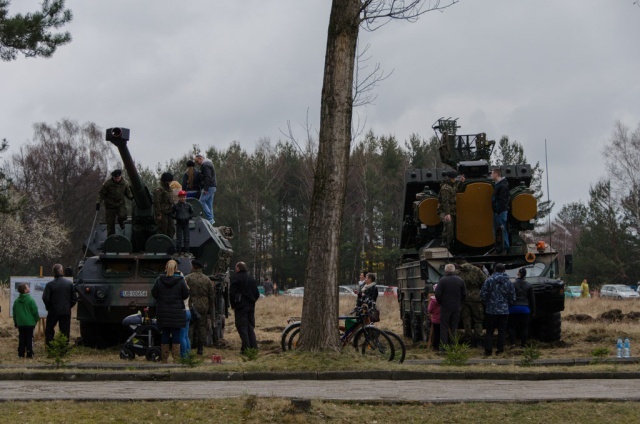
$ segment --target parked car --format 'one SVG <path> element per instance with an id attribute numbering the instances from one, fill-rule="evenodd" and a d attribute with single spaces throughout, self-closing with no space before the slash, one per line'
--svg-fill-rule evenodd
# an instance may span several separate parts
<path id="1" fill-rule="evenodd" d="M 581 296 L 581 290 L 580 286 L 567 286 L 565 290 L 565 298 L 580 298 Z M 591 297 L 590 293 L 588 297 Z"/>
<path id="2" fill-rule="evenodd" d="M 297 287 L 295 288 L 289 289 L 284 291 L 283 295 L 285 296 L 296 297 L 303 297 L 304 293 L 304 287 Z"/>
<path id="3" fill-rule="evenodd" d="M 357 297 L 357 294 L 348 286 L 339 286 L 339 295 L 342 296 Z"/>
<path id="4" fill-rule="evenodd" d="M 353 284 L 349 285 L 344 285 L 340 287 L 346 287 L 350 289 L 357 295 L 359 292 L 359 288 L 361 287 L 357 284 Z"/>
<path id="5" fill-rule="evenodd" d="M 630 287 L 623 285 L 604 285 L 600 291 L 600 297 L 605 297 L 617 299 L 623 299 L 640 298 L 640 294 L 633 291 Z"/>

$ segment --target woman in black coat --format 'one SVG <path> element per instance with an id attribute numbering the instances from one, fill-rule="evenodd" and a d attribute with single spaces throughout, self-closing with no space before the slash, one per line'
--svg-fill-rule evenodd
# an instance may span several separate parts
<path id="1" fill-rule="evenodd" d="M 169 260 L 166 265 L 165 269 L 166 273 L 157 278 L 152 289 L 152 295 L 156 300 L 156 316 L 157 322 L 162 331 L 161 345 L 162 351 L 162 362 L 167 364 L 170 349 L 175 362 L 180 357 L 180 329 L 186 327 L 186 317 L 184 301 L 189 295 L 189 290 L 184 278 L 181 273 L 177 270 L 177 263 L 173 260 Z"/>

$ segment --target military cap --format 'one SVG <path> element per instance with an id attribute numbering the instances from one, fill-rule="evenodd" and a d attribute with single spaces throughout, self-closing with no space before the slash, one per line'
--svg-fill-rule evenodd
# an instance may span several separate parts
<path id="1" fill-rule="evenodd" d="M 174 179 L 172 174 L 168 172 L 166 172 L 161 175 L 161 181 L 164 182 L 170 182 Z"/>
<path id="2" fill-rule="evenodd" d="M 191 263 L 192 267 L 202 269 L 203 267 L 202 263 L 197 260 L 193 260 Z"/>
<path id="3" fill-rule="evenodd" d="M 111 174 L 112 177 L 117 177 L 122 176 L 122 170 L 118 169 L 114 170 Z"/>
<path id="4" fill-rule="evenodd" d="M 458 172 L 454 170 L 450 171 L 447 171 L 445 175 L 449 178 L 456 178 L 458 176 Z"/>

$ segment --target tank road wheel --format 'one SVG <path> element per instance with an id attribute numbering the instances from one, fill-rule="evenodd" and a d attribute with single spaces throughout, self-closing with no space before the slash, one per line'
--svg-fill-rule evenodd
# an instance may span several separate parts
<path id="1" fill-rule="evenodd" d="M 407 338 L 411 338 L 412 336 L 412 332 L 411 315 L 408 313 L 404 313 L 402 321 L 403 321 L 403 336 Z"/>
<path id="2" fill-rule="evenodd" d="M 534 333 L 540 341 L 549 342 L 560 340 L 561 336 L 561 315 L 559 311 L 550 315 L 544 317 L 538 318 L 533 321 L 533 327 Z"/>
<path id="3" fill-rule="evenodd" d="M 155 346 L 148 349 L 145 356 L 146 360 L 152 362 L 160 362 L 161 360 L 161 348 L 157 346 Z"/>
<path id="4" fill-rule="evenodd" d="M 81 345 L 88 347 L 93 348 L 97 347 L 98 341 L 98 324 L 92 322 L 80 321 L 80 325 Z"/>
<path id="5" fill-rule="evenodd" d="M 412 333 L 411 337 L 413 342 L 416 343 L 422 341 L 422 332 L 423 334 L 422 325 L 422 318 L 421 314 L 419 315 L 417 314 L 413 316 L 412 323 Z"/>
<path id="6" fill-rule="evenodd" d="M 129 349 L 125 347 L 122 347 L 120 353 L 120 358 L 126 360 L 134 360 L 135 358 L 135 353 Z"/>

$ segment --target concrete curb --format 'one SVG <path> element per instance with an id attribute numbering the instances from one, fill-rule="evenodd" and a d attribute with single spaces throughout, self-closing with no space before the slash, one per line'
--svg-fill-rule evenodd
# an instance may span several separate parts
<path id="1" fill-rule="evenodd" d="M 0 373 L 0 381 L 59 381 L 80 382 L 103 381 L 264 381 L 287 380 L 397 380 L 508 380 L 533 381 L 577 379 L 640 379 L 640 371 L 624 372 L 551 372 L 547 373 L 529 372 L 520 373 L 502 372 L 479 372 L 475 371 L 445 372 L 409 371 L 343 371 L 321 372 L 221 372 L 176 370 L 136 373 L 115 372 L 107 373 L 79 372 L 71 370 L 61 371 L 32 371 Z"/>

